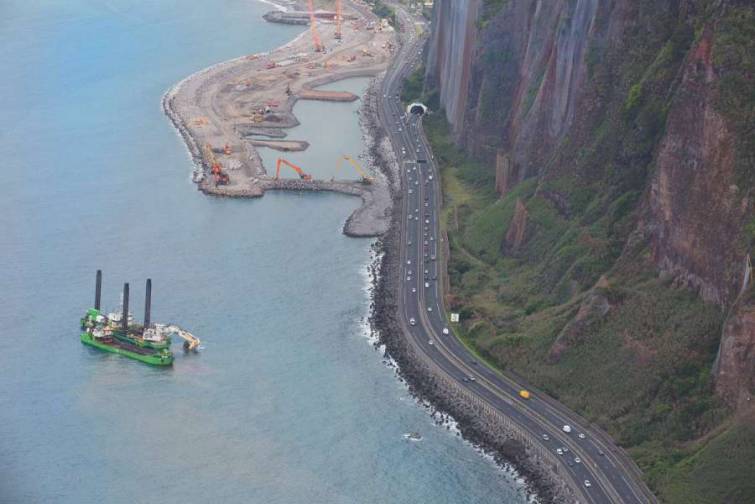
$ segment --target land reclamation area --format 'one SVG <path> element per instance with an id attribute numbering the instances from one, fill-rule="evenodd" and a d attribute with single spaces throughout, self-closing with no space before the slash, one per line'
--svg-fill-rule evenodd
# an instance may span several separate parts
<path id="1" fill-rule="evenodd" d="M 197 167 L 193 180 L 204 193 L 230 197 L 261 197 L 267 190 L 332 191 L 360 197 L 364 203 L 347 221 L 345 232 L 353 236 L 378 236 L 387 230 L 391 201 L 389 182 L 382 172 L 365 168 L 371 175 L 340 180 L 317 180 L 307 173 L 307 167 L 300 167 L 284 162 L 265 167 L 256 148 L 263 147 L 285 152 L 305 150 L 308 146 L 306 139 L 287 139 L 285 130 L 299 124 L 292 111 L 297 100 L 354 101 L 360 97 L 348 92 L 316 89 L 322 85 L 353 77 L 375 76 L 384 71 L 396 46 L 395 32 L 366 8 L 345 3 L 344 19 L 341 25 L 341 38 L 336 40 L 333 13 L 318 12 L 317 30 L 323 49 L 318 51 L 309 29 L 288 44 L 268 53 L 248 55 L 215 65 L 191 75 L 172 88 L 163 99 L 163 108 L 185 140 Z M 281 13 L 273 21 L 281 23 Z"/>

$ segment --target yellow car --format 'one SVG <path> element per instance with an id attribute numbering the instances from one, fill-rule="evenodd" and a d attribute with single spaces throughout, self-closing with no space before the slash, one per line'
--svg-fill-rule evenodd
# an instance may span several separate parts
<path id="1" fill-rule="evenodd" d="M 531 394 L 529 391 L 525 390 L 520 390 L 519 392 L 519 396 L 524 399 L 529 399 L 531 398 Z"/>

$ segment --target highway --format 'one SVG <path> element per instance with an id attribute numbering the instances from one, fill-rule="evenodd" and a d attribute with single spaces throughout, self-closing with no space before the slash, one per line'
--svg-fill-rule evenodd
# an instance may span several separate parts
<path id="1" fill-rule="evenodd" d="M 580 503 L 648 503 L 657 501 L 642 481 L 639 471 L 624 452 L 615 445 L 606 434 L 600 431 L 556 401 L 536 391 L 530 400 L 520 398 L 519 391 L 524 388 L 511 377 L 495 371 L 479 360 L 455 337 L 443 306 L 442 255 L 444 251 L 439 225 L 439 214 L 442 203 L 439 174 L 423 131 L 421 115 L 407 114 L 399 98 L 399 92 L 405 78 L 421 60 L 420 50 L 425 40 L 411 30 L 404 30 L 404 42 L 383 82 L 382 93 L 379 97 L 379 115 L 400 165 L 402 187 L 400 244 L 399 321 L 410 342 L 435 370 L 446 375 L 515 424 L 533 442 L 555 455 L 559 475 L 571 481 Z M 400 7 L 397 11 L 403 26 L 412 27 L 415 20 Z M 566 424 L 572 428 L 567 434 L 563 428 Z"/>

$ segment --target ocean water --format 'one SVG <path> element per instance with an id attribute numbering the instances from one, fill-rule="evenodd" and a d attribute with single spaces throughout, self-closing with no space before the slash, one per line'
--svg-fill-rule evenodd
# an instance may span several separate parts
<path id="1" fill-rule="evenodd" d="M 188 181 L 192 167 L 184 146 L 160 110 L 160 97 L 174 82 L 212 63 L 247 53 L 268 50 L 293 38 L 302 28 L 268 25 L 260 17 L 270 6 L 250 0 L 4 0 L 0 9 L 0 107 L 4 127 L 0 128 L 0 294 L 0 503 L 525 503 L 522 485 L 430 418 L 412 399 L 368 341 L 364 319 L 368 316 L 367 268 L 372 241 L 345 238 L 339 231 L 358 200 L 342 196 L 272 193 L 253 201 L 207 198 Z M 82 346 L 78 338 L 78 317 L 92 303 L 94 271 L 104 269 L 103 305 L 115 306 L 123 281 L 130 281 L 134 316 L 142 317 L 144 278 L 153 278 L 153 320 L 177 322 L 202 338 L 206 348 L 198 355 L 184 355 L 177 346 L 173 369 L 157 369 Z M 358 154 L 361 148 L 354 108 L 309 103 L 301 116 L 303 132 L 322 116 L 317 127 L 330 132 L 328 149 L 299 154 L 302 163 L 337 153 Z M 410 443 L 402 434 L 418 430 L 424 440 Z M 352 122 L 348 136 L 340 128 Z"/>

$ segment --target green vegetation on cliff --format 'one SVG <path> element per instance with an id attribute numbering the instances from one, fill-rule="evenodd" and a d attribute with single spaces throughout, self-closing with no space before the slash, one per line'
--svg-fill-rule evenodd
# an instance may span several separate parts
<path id="1" fill-rule="evenodd" d="M 755 243 L 755 218 L 752 211 L 755 182 L 755 8 L 745 0 L 715 1 L 638 0 L 619 10 L 608 1 L 589 11 L 589 3 L 554 1 L 526 11 L 525 2 L 486 1 L 475 32 L 474 60 L 458 69 L 470 79 L 466 96 L 454 96 L 431 67 L 423 83 L 424 70 L 408 78 L 403 99 L 421 98 L 435 113 L 425 118 L 425 127 L 441 171 L 445 205 L 441 222 L 449 242 L 447 307 L 463 316 L 456 333 L 492 366 L 514 372 L 603 427 L 632 455 L 663 502 L 755 502 L 755 488 L 745 472 L 755 462 L 753 417 L 739 410 L 714 381 L 724 325 L 742 282 L 742 265 Z M 436 44 L 445 51 L 468 51 L 461 41 L 438 36 Z M 440 86 L 457 123 L 452 133 L 445 121 L 439 91 Z M 750 368 L 731 363 L 751 350 L 738 350 L 728 361 L 737 371 Z M 739 300 L 752 306 L 755 289 L 751 287 Z M 752 335 L 743 334 L 737 348 L 751 348 Z M 572 101 L 574 116 L 553 114 Z M 748 384 L 746 372 L 728 375 Z M 458 104 L 465 103 L 468 111 L 459 115 Z M 560 78 L 574 69 L 574 79 Z M 713 390 L 730 400 L 728 407 Z"/>
<path id="2" fill-rule="evenodd" d="M 448 307 L 463 314 L 457 333 L 492 366 L 517 373 L 607 430 L 636 459 L 655 491 L 670 502 L 734 502 L 725 500 L 684 500 L 684 496 L 705 486 L 706 491 L 729 497 L 725 490 L 732 478 L 702 480 L 691 476 L 710 465 L 725 462 L 717 457 L 731 451 L 731 438 L 716 433 L 729 412 L 713 395 L 711 370 L 718 346 L 723 315 L 718 307 L 704 303 L 693 293 L 670 285 L 668 280 L 657 277 L 644 243 L 628 253 L 622 247 L 631 231 L 632 213 L 640 194 L 629 190 L 606 204 L 590 191 L 571 186 L 569 180 L 524 181 L 501 199 L 494 191 L 493 170 L 475 161 L 454 145 L 444 119 L 439 114 L 426 118 L 425 127 L 441 170 L 445 204 L 441 221 L 449 240 L 448 274 L 452 290 L 447 299 Z M 506 244 L 506 236 L 516 215 L 517 201 L 523 201 L 527 214 L 525 239 L 518 247 Z M 600 305 L 599 310 L 588 310 L 577 331 L 569 331 L 580 306 Z M 569 194 L 569 212 L 565 213 L 556 193 Z M 735 425 L 736 439 L 752 435 L 752 431 Z M 707 436 L 704 448 L 697 440 Z M 735 485 L 736 492 L 751 492 Z M 744 450 L 741 457 L 754 455 Z M 593 288 L 602 275 L 605 280 Z"/>

